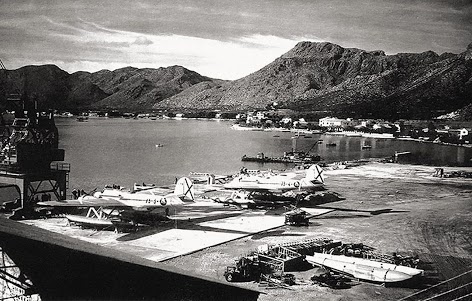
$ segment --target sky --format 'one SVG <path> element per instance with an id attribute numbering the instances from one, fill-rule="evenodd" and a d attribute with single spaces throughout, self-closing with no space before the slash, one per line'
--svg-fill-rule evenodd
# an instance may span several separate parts
<path id="1" fill-rule="evenodd" d="M 81 71 L 95 72 L 103 69 L 114 70 L 122 67 L 155 68 L 179 65 L 209 77 L 232 80 L 240 78 L 258 70 L 290 50 L 300 41 L 329 42 L 345 47 L 369 50 L 382 50 L 387 53 L 435 51 L 439 54 L 446 52 L 462 53 L 472 41 L 472 0 L 235 0 L 139 0 L 135 1 L 125 0 L 56 0 L 0 0 L 0 59 L 8 69 L 16 69 L 26 65 L 54 64 L 70 73 Z"/>

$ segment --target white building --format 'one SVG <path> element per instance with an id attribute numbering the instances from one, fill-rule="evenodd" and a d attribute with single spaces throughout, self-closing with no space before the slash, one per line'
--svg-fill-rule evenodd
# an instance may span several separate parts
<path id="1" fill-rule="evenodd" d="M 280 123 L 287 124 L 292 122 L 292 118 L 288 117 L 285 117 L 281 119 Z"/>
<path id="2" fill-rule="evenodd" d="M 337 118 L 335 117 L 327 117 L 319 119 L 319 126 L 322 127 L 340 127 L 343 125 L 343 121 L 347 121 L 346 120 Z"/>
<path id="3" fill-rule="evenodd" d="M 258 111 L 256 114 L 256 118 L 260 120 L 265 119 L 265 112 L 263 111 Z"/>

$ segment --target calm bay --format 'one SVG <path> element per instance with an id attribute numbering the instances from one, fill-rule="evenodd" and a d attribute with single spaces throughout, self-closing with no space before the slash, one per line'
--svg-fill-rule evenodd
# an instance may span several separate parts
<path id="1" fill-rule="evenodd" d="M 285 169 L 294 165 L 274 164 L 264 164 L 240 161 L 243 155 L 253 156 L 262 151 L 266 156 L 282 156 L 283 152 L 291 150 L 294 133 L 286 132 L 238 131 L 231 129 L 232 121 L 188 120 L 103 118 L 91 118 L 86 122 L 79 122 L 71 118 L 56 118 L 56 124 L 59 130 L 60 140 L 59 147 L 65 149 L 67 162 L 71 163 L 70 189 L 78 188 L 88 191 L 96 188 L 100 189 L 107 184 L 117 184 L 130 187 L 135 183 L 152 183 L 164 185 L 173 183 L 176 177 L 184 176 L 192 172 L 208 172 L 218 174 L 231 174 L 237 172 L 243 165 L 249 169 Z M 395 151 L 402 152 L 408 151 L 415 154 L 415 162 L 439 166 L 471 166 L 472 149 L 470 148 L 402 140 L 311 134 L 297 138 L 297 150 L 307 151 L 311 148 L 311 153 L 319 154 L 324 161 L 340 161 L 393 156 Z M 372 145 L 371 149 L 361 149 L 364 144 Z"/>

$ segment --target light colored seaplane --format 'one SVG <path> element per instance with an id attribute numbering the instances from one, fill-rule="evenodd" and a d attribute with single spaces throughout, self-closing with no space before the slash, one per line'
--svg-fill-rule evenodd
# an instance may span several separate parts
<path id="1" fill-rule="evenodd" d="M 302 190 L 306 191 L 320 189 L 325 185 L 323 174 L 322 176 L 323 171 L 321 167 L 315 164 L 307 169 L 305 177 L 298 179 L 291 173 L 285 174 L 274 174 L 269 172 L 258 174 L 241 174 L 228 183 L 223 185 L 225 189 L 253 191 L 284 192 L 292 190 Z"/>
<path id="2" fill-rule="evenodd" d="M 324 170 L 319 166 L 315 164 L 307 169 L 304 177 L 301 178 L 293 173 L 285 173 L 275 174 L 271 172 L 251 173 L 242 172 L 238 176 L 228 183 L 221 185 L 222 189 L 232 191 L 231 195 L 223 200 L 217 199 L 213 199 L 218 202 L 243 208 L 247 208 L 270 205 L 283 204 L 291 203 L 294 199 L 301 199 L 306 196 L 306 192 L 310 192 L 324 189 L 325 180 L 322 174 Z M 291 196 L 283 195 L 290 191 L 294 191 Z"/>
<path id="3" fill-rule="evenodd" d="M 320 206 L 323 204 L 333 202 L 341 199 L 334 200 L 328 196 L 324 201 L 322 194 L 318 204 L 315 200 L 306 202 L 306 197 L 316 191 L 325 190 L 325 179 L 323 175 L 323 170 L 318 164 L 312 164 L 306 171 L 304 176 L 296 173 L 283 173 L 275 174 L 271 172 L 242 172 L 231 181 L 223 185 L 214 185 L 230 192 L 230 195 L 224 198 L 213 198 L 214 201 L 220 203 L 231 206 L 235 206 L 241 209 L 252 208 L 296 208 L 306 212 L 306 219 L 326 214 L 333 211 L 362 212 L 369 213 L 373 215 L 390 212 L 390 209 L 374 210 L 365 210 Z M 290 211 L 285 213 L 287 214 L 294 211 Z"/>
<path id="4" fill-rule="evenodd" d="M 52 207 L 87 207 L 89 208 L 86 216 L 71 215 L 65 215 L 69 222 L 83 226 L 107 228 L 115 226 L 115 228 L 135 225 L 138 223 L 151 223 L 162 219 L 163 216 L 169 214 L 170 208 L 183 206 L 188 203 L 193 203 L 194 199 L 194 191 L 193 184 L 190 179 L 183 177 L 176 182 L 173 192 L 167 188 L 154 187 L 154 186 L 139 187 L 138 190 L 128 191 L 118 186 L 106 187 L 103 191 L 94 193 L 93 196 L 86 195 L 80 197 L 76 200 L 59 201 L 39 202 L 38 205 Z"/>

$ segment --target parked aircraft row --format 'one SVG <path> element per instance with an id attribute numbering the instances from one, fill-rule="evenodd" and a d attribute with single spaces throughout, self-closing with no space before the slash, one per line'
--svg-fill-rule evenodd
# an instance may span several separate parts
<path id="1" fill-rule="evenodd" d="M 237 206 L 243 208 L 250 208 L 291 204 L 300 200 L 308 193 L 324 189 L 325 180 L 322 174 L 323 172 L 322 168 L 315 164 L 306 170 L 305 176 L 301 178 L 292 173 L 275 174 L 270 172 L 256 174 L 250 173 L 242 173 L 226 184 L 221 186 L 232 193 L 224 199 L 218 198 L 213 199 L 217 202 Z M 294 192 L 295 196 L 287 196 L 285 193 L 289 191 Z"/>
<path id="2" fill-rule="evenodd" d="M 39 202 L 39 206 L 60 207 L 88 207 L 89 209 L 86 216 L 67 215 L 68 221 L 84 225 L 105 227 L 125 223 L 133 224 L 145 220 L 154 220 L 151 215 L 169 215 L 169 208 L 184 206 L 195 201 L 195 186 L 189 178 L 184 177 L 178 180 L 173 191 L 168 189 L 151 185 L 135 185 L 134 190 L 129 191 L 119 187 L 107 187 L 100 192 L 95 192 L 92 196 L 86 195 L 80 197 L 76 200 Z M 278 174 L 270 173 L 250 174 L 242 173 L 226 184 L 214 184 L 206 185 L 206 190 L 231 191 L 241 193 L 265 195 L 266 199 L 274 198 L 281 193 L 292 190 L 303 191 L 318 189 L 324 185 L 324 179 L 322 175 L 322 169 L 316 164 L 306 170 L 306 175 L 298 180 L 293 174 Z M 264 200 L 244 197 L 246 198 L 225 199 L 221 202 L 229 204 L 239 201 L 238 205 L 259 202 L 264 205 Z"/>
<path id="3" fill-rule="evenodd" d="M 200 185 L 197 191 L 192 181 L 185 176 L 177 181 L 173 190 L 168 187 L 157 187 L 151 184 L 135 185 L 132 191 L 127 190 L 119 186 L 107 187 L 100 192 L 96 192 L 92 195 L 81 196 L 77 200 L 38 202 L 38 206 L 89 208 L 86 216 L 69 215 L 65 216 L 70 222 L 88 226 L 117 228 L 142 224 L 149 225 L 167 218 L 173 210 L 171 208 L 183 207 L 190 204 L 194 204 L 196 195 L 211 191 L 218 191 L 221 196 L 226 192 L 229 196 L 223 198 L 213 197 L 213 201 L 227 205 L 231 205 L 241 208 L 260 208 L 267 209 L 281 207 L 289 208 L 298 207 L 306 196 L 316 191 L 324 189 L 325 182 L 322 168 L 315 164 L 307 168 L 304 175 L 294 173 L 252 172 L 242 172 L 226 183 L 216 183 L 212 179 L 208 184 Z M 367 210 L 349 209 L 315 206 L 328 212 L 335 210 L 365 212 L 373 215 L 388 212 L 389 209 L 371 211 Z M 309 211 L 313 208 L 301 208 L 312 216 L 320 215 Z"/>

